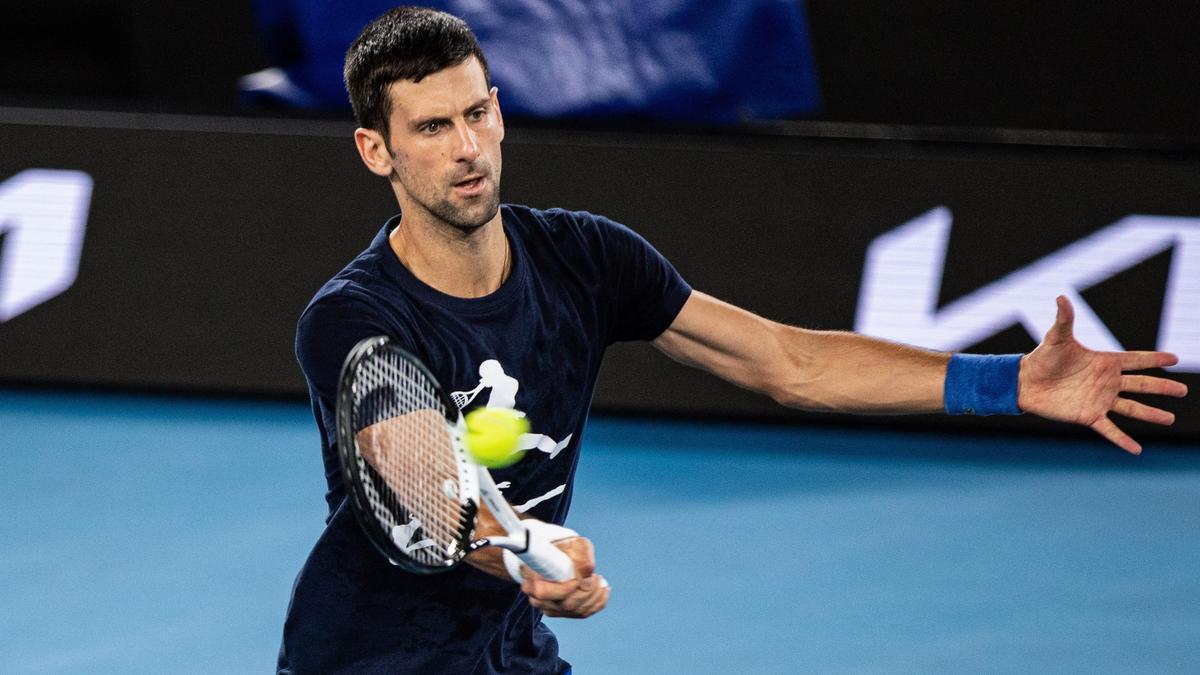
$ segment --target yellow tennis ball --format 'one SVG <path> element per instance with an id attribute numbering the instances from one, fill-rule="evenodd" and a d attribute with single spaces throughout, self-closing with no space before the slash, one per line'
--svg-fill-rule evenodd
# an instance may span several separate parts
<path id="1" fill-rule="evenodd" d="M 518 413 L 510 409 L 485 407 L 476 409 L 467 414 L 465 418 L 466 431 L 464 442 L 466 450 L 477 463 L 488 468 L 501 468 L 509 466 L 520 460 L 525 453 L 518 448 L 520 436 L 529 432 L 530 426 L 528 421 Z"/>

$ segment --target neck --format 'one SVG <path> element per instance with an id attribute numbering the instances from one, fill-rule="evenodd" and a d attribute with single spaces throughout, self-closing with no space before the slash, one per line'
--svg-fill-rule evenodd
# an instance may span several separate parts
<path id="1" fill-rule="evenodd" d="M 412 212 L 407 210 L 389 237 L 390 246 L 405 267 L 421 281 L 445 294 L 462 298 L 476 298 L 488 295 L 498 290 L 510 273 L 512 256 L 499 213 L 484 225 L 469 233 L 442 222 L 431 222 L 407 215 Z"/>

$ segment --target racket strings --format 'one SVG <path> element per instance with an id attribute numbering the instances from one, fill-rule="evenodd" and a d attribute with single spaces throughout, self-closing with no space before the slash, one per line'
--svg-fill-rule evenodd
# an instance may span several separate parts
<path id="1" fill-rule="evenodd" d="M 359 363 L 354 392 L 354 428 L 359 430 L 360 448 L 357 458 L 360 472 L 373 477 L 362 485 L 375 517 L 396 546 L 417 562 L 434 567 L 443 567 L 462 555 L 465 513 L 458 499 L 457 457 L 450 440 L 442 402 L 434 385 L 413 362 L 387 350 L 378 350 Z"/>

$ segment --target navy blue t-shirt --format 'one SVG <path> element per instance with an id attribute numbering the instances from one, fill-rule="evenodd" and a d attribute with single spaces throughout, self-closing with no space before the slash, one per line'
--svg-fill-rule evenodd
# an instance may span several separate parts
<path id="1" fill-rule="evenodd" d="M 516 585 L 463 565 L 441 575 L 414 575 L 392 566 L 367 542 L 346 502 L 336 454 L 335 395 L 339 371 L 349 350 L 364 337 L 387 335 L 421 359 L 448 392 L 461 392 L 468 400 L 463 409 L 487 406 L 524 410 L 536 435 L 526 456 L 512 467 L 491 472 L 514 508 L 548 522 L 563 524 L 569 508 L 580 443 L 603 353 L 613 342 L 654 339 L 672 323 L 692 291 L 674 268 L 640 236 L 616 222 L 587 213 L 503 205 L 500 212 L 513 257 L 509 277 L 494 294 L 469 300 L 443 294 L 415 278 L 390 248 L 388 237 L 400 216 L 389 221 L 364 252 L 319 290 L 299 319 L 296 351 L 308 385 L 321 440 L 330 513 L 326 527 L 295 582 L 278 667 L 287 673 L 327 673 L 342 669 L 355 672 L 558 673 L 569 668 L 557 655 L 557 641 Z"/>

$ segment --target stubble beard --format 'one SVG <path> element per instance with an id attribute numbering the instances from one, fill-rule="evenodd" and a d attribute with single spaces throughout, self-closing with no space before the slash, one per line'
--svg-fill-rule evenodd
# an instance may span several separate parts
<path id="1" fill-rule="evenodd" d="M 410 191 L 409 195 L 414 201 L 437 219 L 466 235 L 470 235 L 491 221 L 496 214 L 500 205 L 499 190 L 499 170 L 490 170 L 490 164 L 476 164 L 468 173 L 482 172 L 487 178 L 489 189 L 486 193 L 474 198 L 468 199 L 465 207 L 457 205 L 445 196 L 434 199 L 423 199 Z"/>

